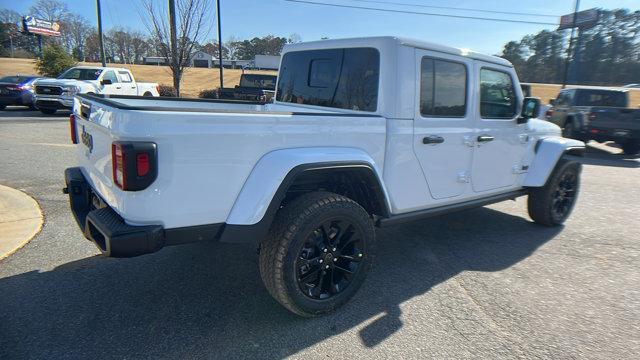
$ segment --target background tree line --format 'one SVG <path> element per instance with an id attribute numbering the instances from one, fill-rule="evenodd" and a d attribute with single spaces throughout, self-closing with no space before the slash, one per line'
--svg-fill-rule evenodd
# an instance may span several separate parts
<path id="1" fill-rule="evenodd" d="M 56 0 L 39 0 L 29 9 L 28 13 L 42 19 L 59 22 L 61 26 L 61 37 L 43 37 L 43 45 L 57 45 L 62 47 L 79 61 L 100 62 L 100 54 L 99 39 L 97 28 L 84 17 L 69 10 L 66 4 Z M 140 31 L 120 27 L 112 29 L 104 33 L 104 45 L 108 63 L 141 64 L 144 56 L 164 56 L 161 44 L 164 39 L 159 39 L 155 31 L 151 31 L 147 34 Z M 5 57 L 11 56 L 11 44 L 13 44 L 13 57 L 34 58 L 38 55 L 37 40 L 35 36 L 26 35 L 21 32 L 21 15 L 14 11 L 6 9 L 0 9 L 0 56 Z M 222 45 L 223 59 L 252 60 L 256 54 L 279 55 L 285 43 L 301 41 L 299 35 L 293 34 L 288 38 L 269 35 L 248 40 L 231 37 Z M 219 59 L 217 41 L 202 42 L 187 40 L 193 42 L 192 50 L 201 50 Z"/>
<path id="2" fill-rule="evenodd" d="M 625 8 L 615 10 L 601 10 L 600 20 L 595 27 L 583 31 L 579 45 L 580 55 L 579 61 L 575 61 L 578 67 L 576 83 L 586 85 L 617 85 L 631 83 L 640 83 L 640 11 L 631 12 Z M 511 41 L 504 45 L 501 56 L 514 64 L 521 81 L 525 82 L 548 83 L 561 83 L 563 79 L 568 46 L 569 42 L 570 30 L 554 31 L 543 30 L 536 34 L 523 37 L 520 41 Z M 573 54 L 577 53 L 574 48 Z"/>

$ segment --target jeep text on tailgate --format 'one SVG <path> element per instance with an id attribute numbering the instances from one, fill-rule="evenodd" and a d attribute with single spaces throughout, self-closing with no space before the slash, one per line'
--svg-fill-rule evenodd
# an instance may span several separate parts
<path id="1" fill-rule="evenodd" d="M 65 177 L 73 213 L 84 234 L 107 256 L 126 257 L 153 253 L 164 246 L 217 239 L 228 242 L 254 242 L 259 245 L 260 272 L 267 290 L 285 307 L 298 315 L 311 316 L 328 313 L 345 303 L 358 290 L 372 264 L 375 227 L 388 226 L 528 195 L 528 211 L 534 222 L 551 227 L 564 223 L 575 204 L 579 186 L 580 166 L 564 154 L 580 155 L 585 149 L 582 142 L 561 137 L 559 126 L 533 118 L 539 107 L 539 99 L 523 98 L 513 65 L 502 59 L 420 41 L 387 37 L 374 37 L 293 44 L 285 46 L 273 104 L 217 100 L 153 99 L 91 95 L 76 95 L 71 124 L 72 141 L 77 144 L 78 167 L 66 169 Z"/>

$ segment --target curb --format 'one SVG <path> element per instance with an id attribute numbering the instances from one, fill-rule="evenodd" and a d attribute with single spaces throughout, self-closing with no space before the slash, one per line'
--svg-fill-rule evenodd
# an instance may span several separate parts
<path id="1" fill-rule="evenodd" d="M 5 259 L 29 242 L 35 235 L 39 233 L 42 227 L 44 218 L 41 210 L 36 200 L 23 192 L 6 186 L 0 185 L 0 260 Z"/>

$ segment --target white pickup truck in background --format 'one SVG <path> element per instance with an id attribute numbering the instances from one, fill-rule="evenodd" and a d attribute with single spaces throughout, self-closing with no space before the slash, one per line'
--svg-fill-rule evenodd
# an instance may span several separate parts
<path id="1" fill-rule="evenodd" d="M 159 96 L 158 84 L 136 82 L 131 72 L 125 68 L 77 66 L 69 69 L 55 79 L 44 79 L 34 82 L 35 96 L 35 105 L 43 114 L 53 114 L 59 109 L 71 109 L 73 105 L 73 97 L 77 94 L 96 94 L 142 96 Z"/>

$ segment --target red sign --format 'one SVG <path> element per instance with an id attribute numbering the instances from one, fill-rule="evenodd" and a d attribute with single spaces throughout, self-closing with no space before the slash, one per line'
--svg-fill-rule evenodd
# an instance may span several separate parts
<path id="1" fill-rule="evenodd" d="M 560 22 L 558 30 L 569 29 L 567 28 L 577 27 L 582 29 L 586 29 L 592 27 L 596 25 L 599 19 L 599 10 L 597 8 L 581 11 L 576 13 L 575 24 L 574 23 L 574 13 L 566 15 L 564 15 L 560 18 Z"/>

